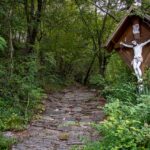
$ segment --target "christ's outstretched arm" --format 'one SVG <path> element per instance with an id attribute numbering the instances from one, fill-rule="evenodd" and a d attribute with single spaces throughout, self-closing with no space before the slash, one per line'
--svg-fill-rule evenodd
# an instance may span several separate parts
<path id="1" fill-rule="evenodd" d="M 141 46 L 145 46 L 146 44 L 150 43 L 150 39 L 148 40 L 143 43 L 141 43 Z"/>
<path id="2" fill-rule="evenodd" d="M 122 42 L 120 42 L 120 45 L 122 45 L 129 48 L 133 48 L 133 45 L 126 44 Z"/>

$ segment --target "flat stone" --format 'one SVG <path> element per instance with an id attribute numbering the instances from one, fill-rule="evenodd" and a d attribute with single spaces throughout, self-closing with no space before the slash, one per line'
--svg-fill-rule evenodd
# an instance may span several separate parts
<path id="1" fill-rule="evenodd" d="M 92 122 L 91 117 L 89 116 L 82 116 L 81 118 L 81 122 Z"/>
<path id="2" fill-rule="evenodd" d="M 82 111 L 82 108 L 80 107 L 75 107 L 75 109 L 74 107 L 72 111 L 78 112 Z"/>
<path id="3" fill-rule="evenodd" d="M 55 119 L 49 116 L 43 116 L 42 119 L 45 120 L 50 121 L 54 121 Z"/>

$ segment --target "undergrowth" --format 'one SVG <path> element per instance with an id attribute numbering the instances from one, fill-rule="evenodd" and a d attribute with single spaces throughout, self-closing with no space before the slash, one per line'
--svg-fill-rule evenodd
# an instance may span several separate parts
<path id="1" fill-rule="evenodd" d="M 15 139 L 12 139 L 5 137 L 0 133 L 0 150 L 10 150 L 13 143 L 14 144 L 15 143 Z"/>
<path id="2" fill-rule="evenodd" d="M 13 59 L 13 62 L 8 59 L 0 59 L 0 132 L 8 130 L 14 130 L 12 131 L 20 130 L 24 129 L 32 117 L 35 112 L 37 111 L 37 107 L 41 102 L 41 100 L 44 95 L 44 93 L 42 89 L 41 89 L 37 79 L 38 71 L 38 66 L 35 55 L 29 55 L 31 56 L 21 57 L 17 57 Z M 8 138 L 3 137 L 1 132 L 0 137 L 0 149 L 8 149 L 13 142 L 13 140 L 9 140 Z M 4 39 L 0 37 L 0 50 L 4 49 L 6 47 L 6 43 Z M 0 51 L 1 55 L 4 55 L 2 51 Z"/>
<path id="3" fill-rule="evenodd" d="M 80 149 L 85 150 L 149 150 L 150 148 L 150 117 L 149 119 L 150 113 L 150 95 L 144 95 L 146 94 L 140 95 L 132 94 L 133 89 L 130 91 L 122 89 L 123 87 L 119 89 L 121 90 L 113 90 L 107 94 L 109 95 L 108 102 L 103 109 L 106 115 L 107 116 L 105 120 L 99 123 L 95 124 L 92 125 L 103 138 L 97 141 L 92 142 L 90 141 L 86 141 L 86 145 L 82 148 L 80 148 Z M 79 147 L 73 149 L 78 150 L 79 150 L 79 148 Z"/>
<path id="4" fill-rule="evenodd" d="M 78 150 L 80 149 L 85 150 L 150 150 L 150 117 L 149 119 L 150 113 L 150 98 L 149 71 L 145 74 L 144 81 L 144 89 L 143 93 L 139 95 L 138 92 L 135 77 L 129 73 L 125 72 L 124 65 L 121 66 L 120 60 L 116 59 L 116 56 L 112 56 L 113 58 L 109 62 L 107 70 L 105 78 L 101 79 L 103 77 L 97 76 L 92 78 L 91 83 L 96 87 L 100 86 L 104 83 L 103 89 L 99 88 L 101 95 L 107 99 L 107 103 L 103 109 L 106 115 L 106 119 L 99 123 L 92 125 L 103 138 L 102 138 L 97 141 L 92 142 L 90 141 L 86 141 L 86 145 L 81 148 L 77 147 L 73 149 Z M 117 63 L 119 63 L 119 68 L 117 64 Z"/>

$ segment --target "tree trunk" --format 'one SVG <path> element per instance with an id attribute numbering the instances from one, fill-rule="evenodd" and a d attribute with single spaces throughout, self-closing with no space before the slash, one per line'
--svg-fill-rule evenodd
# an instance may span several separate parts
<path id="1" fill-rule="evenodd" d="M 99 68 L 99 72 L 104 78 L 105 71 L 106 65 L 105 67 L 106 63 L 106 60 L 105 53 L 102 47 L 103 34 L 105 31 L 106 23 L 108 15 L 109 7 L 111 3 L 110 0 L 109 0 L 107 6 L 106 14 L 105 15 L 103 21 L 102 26 L 99 32 L 98 27 L 97 30 L 98 44 L 98 48 L 99 52 L 98 50 L 98 56 Z"/>
<path id="2" fill-rule="evenodd" d="M 26 17 L 27 23 L 27 32 L 26 47 L 26 51 L 27 53 L 31 53 L 33 51 L 34 45 L 36 41 L 37 35 L 38 35 L 39 25 L 41 21 L 41 16 L 43 8 L 43 4 L 44 5 L 46 1 L 44 0 L 37 0 L 37 8 L 36 10 L 34 0 L 32 0 L 29 2 L 28 0 L 24 0 L 24 5 Z M 29 4 L 30 2 L 30 6 Z"/>
<path id="3" fill-rule="evenodd" d="M 95 61 L 97 54 L 95 53 L 92 59 L 88 69 L 86 75 L 84 79 L 84 85 L 86 85 L 90 75 L 91 70 Z"/>
<path id="4" fill-rule="evenodd" d="M 14 58 L 14 53 L 13 40 L 12 30 L 11 23 L 10 18 L 11 20 L 12 14 L 12 10 L 10 10 L 9 15 L 9 43 L 10 57 L 10 76 L 12 76 L 14 68 L 14 59 L 13 56 Z"/>

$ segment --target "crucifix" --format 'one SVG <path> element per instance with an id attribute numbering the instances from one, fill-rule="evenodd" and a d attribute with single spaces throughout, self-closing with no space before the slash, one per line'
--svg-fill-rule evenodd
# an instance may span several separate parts
<path id="1" fill-rule="evenodd" d="M 105 47 L 106 47 L 109 52 L 111 52 L 114 50 L 118 53 L 129 67 L 132 67 L 137 79 L 138 86 L 139 92 L 141 94 L 144 89 L 143 78 L 144 70 L 148 67 L 150 67 L 150 32 L 150 28 L 148 23 L 150 22 L 150 18 L 145 14 L 144 16 L 140 16 L 136 14 L 132 13 L 137 9 L 139 8 L 135 7 L 130 7 L 130 8 L 127 15 L 125 16 L 117 27 L 113 34 L 110 37 L 107 42 Z M 135 1 L 136 5 L 141 4 L 141 0 L 137 0 Z"/>
<path id="2" fill-rule="evenodd" d="M 133 67 L 135 73 L 138 80 L 138 83 L 142 83 L 143 79 L 142 78 L 142 72 L 140 67 L 142 62 L 143 62 L 142 51 L 143 47 L 149 43 L 150 43 L 150 39 L 144 42 L 139 44 L 136 40 L 132 41 L 132 45 L 130 44 L 126 44 L 122 42 L 120 42 L 120 45 L 122 45 L 128 48 L 132 48 L 134 52 L 134 57 L 131 63 L 131 64 Z"/>
<path id="3" fill-rule="evenodd" d="M 149 43 L 150 43 L 150 39 L 149 39 L 142 43 L 136 42 L 139 41 L 140 41 L 140 27 L 139 20 L 135 20 L 133 23 L 132 27 L 132 31 L 134 39 L 131 43 L 133 44 L 128 44 L 121 41 L 120 44 L 121 45 L 128 48 L 132 48 L 134 53 L 134 56 L 131 62 L 131 66 L 132 65 L 136 76 L 139 84 L 139 90 L 140 92 L 143 91 L 143 85 L 142 83 L 143 81 L 141 68 L 140 68 L 143 61 L 142 50 L 143 52 L 143 47 Z M 136 3 L 141 3 L 141 1 L 136 1 Z"/>

